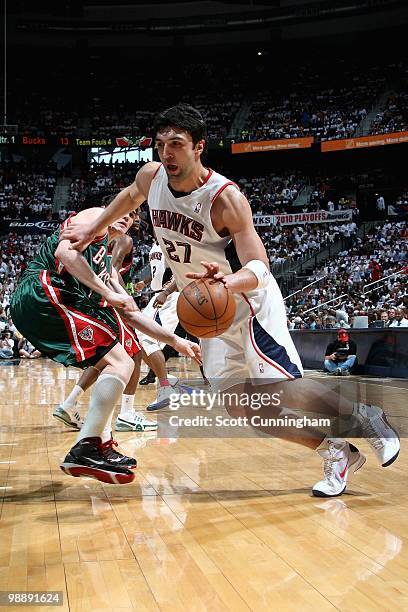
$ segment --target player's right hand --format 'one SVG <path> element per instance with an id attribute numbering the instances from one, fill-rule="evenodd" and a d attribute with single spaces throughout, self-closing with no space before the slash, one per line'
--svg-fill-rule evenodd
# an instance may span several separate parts
<path id="1" fill-rule="evenodd" d="M 69 240 L 71 244 L 70 248 L 82 252 L 87 248 L 94 238 L 93 232 L 84 224 L 72 224 L 65 228 L 60 234 L 59 241 L 65 240 Z"/>
<path id="2" fill-rule="evenodd" d="M 199 345 L 195 343 L 185 339 L 183 339 L 176 335 L 174 343 L 172 345 L 175 350 L 181 354 L 188 357 L 192 357 L 199 365 L 203 365 L 202 364 L 201 350 Z"/>
<path id="3" fill-rule="evenodd" d="M 224 283 L 225 285 L 225 275 L 222 271 L 220 273 L 219 264 L 215 262 L 210 263 L 205 261 L 201 261 L 200 263 L 204 268 L 206 272 L 198 273 L 187 273 L 186 276 L 187 278 L 192 279 L 213 278 Z"/>

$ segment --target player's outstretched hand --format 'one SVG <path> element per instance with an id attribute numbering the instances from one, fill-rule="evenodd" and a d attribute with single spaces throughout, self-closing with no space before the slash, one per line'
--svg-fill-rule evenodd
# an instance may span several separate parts
<path id="1" fill-rule="evenodd" d="M 114 291 L 109 290 L 105 295 L 106 300 L 112 307 L 119 308 L 123 310 L 124 314 L 132 312 L 137 310 L 134 300 L 130 295 L 126 295 L 121 293 L 117 293 Z"/>
<path id="2" fill-rule="evenodd" d="M 71 244 L 70 248 L 82 252 L 87 248 L 92 241 L 94 237 L 93 233 L 89 230 L 87 226 L 83 224 L 73 224 L 64 229 L 60 234 L 59 241 L 65 240 L 69 240 Z"/>
<path id="3" fill-rule="evenodd" d="M 201 351 L 200 346 L 197 344 L 188 340 L 180 338 L 181 337 L 176 336 L 176 340 L 173 344 L 173 348 L 178 352 L 184 356 L 191 357 L 200 365 L 202 364 Z"/>
<path id="4" fill-rule="evenodd" d="M 219 270 L 219 264 L 215 262 L 210 263 L 205 261 L 200 261 L 201 265 L 204 267 L 205 271 L 201 273 L 187 273 L 185 277 L 192 279 L 213 278 L 226 284 L 225 274 Z"/>

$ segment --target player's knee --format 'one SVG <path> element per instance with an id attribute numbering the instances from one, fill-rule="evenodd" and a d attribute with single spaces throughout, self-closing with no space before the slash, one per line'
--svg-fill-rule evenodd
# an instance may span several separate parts
<path id="1" fill-rule="evenodd" d="M 127 384 L 132 374 L 135 364 L 133 359 L 126 351 L 121 345 L 117 344 L 113 348 L 105 357 L 106 365 L 110 366 L 121 379 Z"/>

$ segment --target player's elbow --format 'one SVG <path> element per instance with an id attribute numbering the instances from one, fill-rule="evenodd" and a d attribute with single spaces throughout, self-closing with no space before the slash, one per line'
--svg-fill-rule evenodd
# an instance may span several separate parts
<path id="1" fill-rule="evenodd" d="M 55 252 L 55 256 L 66 268 L 70 262 L 74 253 L 69 247 L 70 243 L 68 240 L 63 240 L 65 241 L 60 242 Z"/>

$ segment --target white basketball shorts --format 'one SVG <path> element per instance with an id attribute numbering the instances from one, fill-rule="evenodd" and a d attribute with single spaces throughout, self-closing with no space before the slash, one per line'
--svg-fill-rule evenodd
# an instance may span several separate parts
<path id="1" fill-rule="evenodd" d="M 217 386 L 225 389 L 239 382 L 251 381 L 255 384 L 262 384 L 262 379 L 266 382 L 272 379 L 282 380 L 291 380 L 304 376 L 301 361 L 288 330 L 286 313 L 282 295 L 275 279 L 272 276 L 268 287 L 243 294 L 234 294 L 237 309 L 234 321 L 230 328 L 220 336 L 201 340 L 201 346 L 205 376 Z"/>
<path id="2" fill-rule="evenodd" d="M 175 330 L 179 322 L 177 315 L 176 308 L 179 292 L 173 292 L 167 299 L 164 305 L 158 309 L 153 307 L 153 304 L 156 298 L 156 295 L 153 296 L 145 308 L 143 309 L 142 314 L 159 324 L 167 331 L 174 333 Z M 155 352 L 164 348 L 165 344 L 158 341 L 138 331 L 137 334 L 139 342 L 142 346 L 148 356 Z"/>

